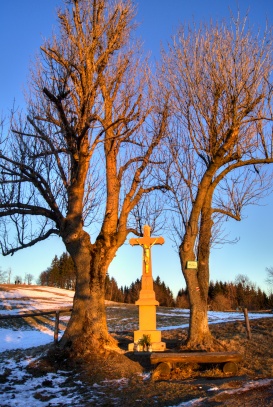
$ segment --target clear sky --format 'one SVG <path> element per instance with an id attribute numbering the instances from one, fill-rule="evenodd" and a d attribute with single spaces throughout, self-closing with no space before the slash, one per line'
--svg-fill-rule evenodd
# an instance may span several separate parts
<path id="1" fill-rule="evenodd" d="M 1 57 L 0 70 L 0 113 L 7 114 L 15 101 L 17 106 L 23 106 L 23 90 L 27 85 L 27 78 L 30 61 L 38 50 L 44 38 L 49 38 L 56 23 L 56 7 L 62 4 L 62 0 L 1 0 L 0 5 L 0 53 Z M 272 27 L 273 17 L 273 0 L 138 0 L 138 14 L 137 19 L 140 23 L 138 30 L 144 44 L 145 51 L 150 51 L 152 60 L 156 60 L 159 56 L 160 46 L 166 44 L 175 32 L 179 24 L 203 21 L 207 22 L 229 18 L 230 10 L 237 13 L 238 7 L 242 16 L 248 11 L 250 23 L 255 27 L 263 29 L 267 21 Z M 266 273 L 265 268 L 273 264 L 273 195 L 262 200 L 261 206 L 249 207 L 244 213 L 245 219 L 240 222 L 230 221 L 226 223 L 226 231 L 231 239 L 240 238 L 239 243 L 212 250 L 210 262 L 211 280 L 234 281 L 237 274 L 245 274 L 262 289 L 267 290 L 265 283 Z M 13 279 L 17 274 L 23 277 L 28 272 L 36 277 L 49 266 L 55 254 L 60 255 L 65 249 L 60 239 L 52 238 L 33 247 L 4 258 L 0 254 L 0 267 L 4 270 L 11 267 Z M 153 247 L 153 274 L 160 277 L 173 291 L 175 295 L 180 288 L 185 286 L 177 254 L 169 238 L 165 235 L 165 245 Z M 137 278 L 141 278 L 141 247 L 131 247 L 128 243 L 120 249 L 109 270 L 110 276 L 115 277 L 119 285 L 128 285 Z"/>

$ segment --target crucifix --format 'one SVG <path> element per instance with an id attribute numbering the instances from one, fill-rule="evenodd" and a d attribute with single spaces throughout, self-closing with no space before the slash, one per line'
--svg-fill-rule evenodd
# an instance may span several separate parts
<path id="1" fill-rule="evenodd" d="M 153 290 L 152 266 L 151 255 L 151 247 L 156 244 L 160 244 L 160 245 L 164 244 L 164 237 L 150 237 L 150 226 L 144 224 L 143 230 L 144 236 L 140 238 L 132 238 L 128 241 L 132 246 L 137 245 L 142 246 L 143 250 L 142 273 L 142 289 L 147 290 Z"/>
<path id="2" fill-rule="evenodd" d="M 143 248 L 142 265 L 142 270 L 141 289 L 139 299 L 136 303 L 139 307 L 139 330 L 134 332 L 134 343 L 137 343 L 144 335 L 149 335 L 151 340 L 152 346 L 154 350 L 165 350 L 166 344 L 161 341 L 161 331 L 156 330 L 156 308 L 159 304 L 155 297 L 153 286 L 151 250 L 152 246 L 159 244 L 164 244 L 164 237 L 150 237 L 150 226 L 144 224 L 143 231 L 143 237 L 139 238 L 130 238 L 129 243 L 133 246 L 138 245 Z M 129 349 L 130 351 L 130 346 L 134 344 L 129 344 Z"/>

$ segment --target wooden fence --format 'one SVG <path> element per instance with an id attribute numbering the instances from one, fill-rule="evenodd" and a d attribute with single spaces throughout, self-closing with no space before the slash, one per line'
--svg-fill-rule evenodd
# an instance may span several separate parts
<path id="1" fill-rule="evenodd" d="M 70 312 L 73 310 L 70 308 L 68 309 L 56 310 L 40 312 L 30 312 L 22 314 L 10 315 L 0 315 L 0 320 L 10 319 L 21 318 L 32 317 L 36 316 L 51 315 L 55 314 L 54 336 L 54 343 L 57 344 L 58 340 L 59 327 L 59 323 L 60 313 L 65 313 Z"/>

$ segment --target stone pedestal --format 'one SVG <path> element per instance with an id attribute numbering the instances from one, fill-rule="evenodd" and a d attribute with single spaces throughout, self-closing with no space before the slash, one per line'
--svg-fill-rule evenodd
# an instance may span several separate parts
<path id="1" fill-rule="evenodd" d="M 139 340 L 143 338 L 143 335 L 150 335 L 152 348 L 152 351 L 164 351 L 166 348 L 166 344 L 161 341 L 161 331 L 156 330 L 156 306 L 160 305 L 155 299 L 155 295 L 154 291 L 144 292 L 146 290 L 141 290 L 139 300 L 135 302 L 139 307 L 139 330 L 134 331 L 134 343 L 129 344 L 128 350 L 133 352 L 135 344 L 137 344 Z M 145 298 L 145 293 L 146 295 L 149 298 Z"/>

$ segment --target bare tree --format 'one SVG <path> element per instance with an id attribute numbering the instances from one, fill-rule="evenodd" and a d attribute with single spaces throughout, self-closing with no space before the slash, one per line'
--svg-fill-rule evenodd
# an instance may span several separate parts
<path id="1" fill-rule="evenodd" d="M 270 82 L 272 69 L 272 42 L 270 33 L 254 36 L 239 19 L 231 21 L 230 25 L 224 23 L 220 26 L 202 26 L 198 28 L 181 28 L 169 48 L 168 52 L 163 53 L 162 81 L 165 80 L 165 89 L 172 94 L 172 124 L 169 140 L 170 163 L 166 170 L 172 190 L 171 198 L 173 211 L 173 231 L 178 242 L 181 267 L 187 284 L 191 308 L 190 325 L 188 339 L 188 347 L 212 347 L 216 344 L 209 330 L 207 315 L 207 302 L 209 282 L 209 254 L 216 232 L 222 231 L 222 220 L 229 218 L 241 220 L 242 210 L 246 205 L 254 204 L 272 188 L 271 178 L 263 165 L 273 163 L 272 140 L 272 86 Z M 198 268 L 191 268 L 189 262 L 198 260 Z"/>
<path id="2" fill-rule="evenodd" d="M 265 280 L 268 285 L 272 287 L 273 285 L 273 266 L 268 267 L 266 268 L 267 276 L 266 280 Z"/>
<path id="3" fill-rule="evenodd" d="M 7 283 L 10 284 L 11 283 L 11 279 L 12 269 L 9 267 L 7 270 L 7 276 L 8 274 Z"/>
<path id="4" fill-rule="evenodd" d="M 26 273 L 24 279 L 24 283 L 28 284 L 26 285 L 31 285 L 34 277 L 32 274 L 28 273 Z"/>
<path id="5" fill-rule="evenodd" d="M 134 10 L 130 0 L 71 0 L 68 8 L 58 13 L 60 33 L 41 47 L 41 55 L 32 74 L 27 117 L 12 118 L 11 130 L 7 137 L 2 136 L 0 161 L 1 173 L 0 183 L 1 187 L 0 206 L 2 250 L 5 255 L 30 246 L 55 234 L 61 237 L 76 267 L 76 284 L 72 315 L 59 346 L 71 348 L 71 355 L 83 355 L 93 349 L 117 349 L 116 342 L 107 330 L 104 298 L 105 280 L 108 268 L 118 249 L 125 241 L 128 233 L 136 230 L 128 226 L 129 214 L 144 196 L 162 186 L 155 182 L 152 173 L 157 161 L 156 157 L 159 144 L 165 133 L 168 111 L 167 103 L 159 99 L 156 108 L 151 104 L 154 93 L 149 80 L 148 69 L 137 44 L 129 45 L 133 26 Z M 11 231 L 15 231 L 15 241 L 10 241 Z M 95 236 L 91 243 L 90 232 Z"/>
<path id="6" fill-rule="evenodd" d="M 2 270 L 1 266 L 0 269 L 0 284 L 8 283 L 8 272 L 6 270 Z"/>

